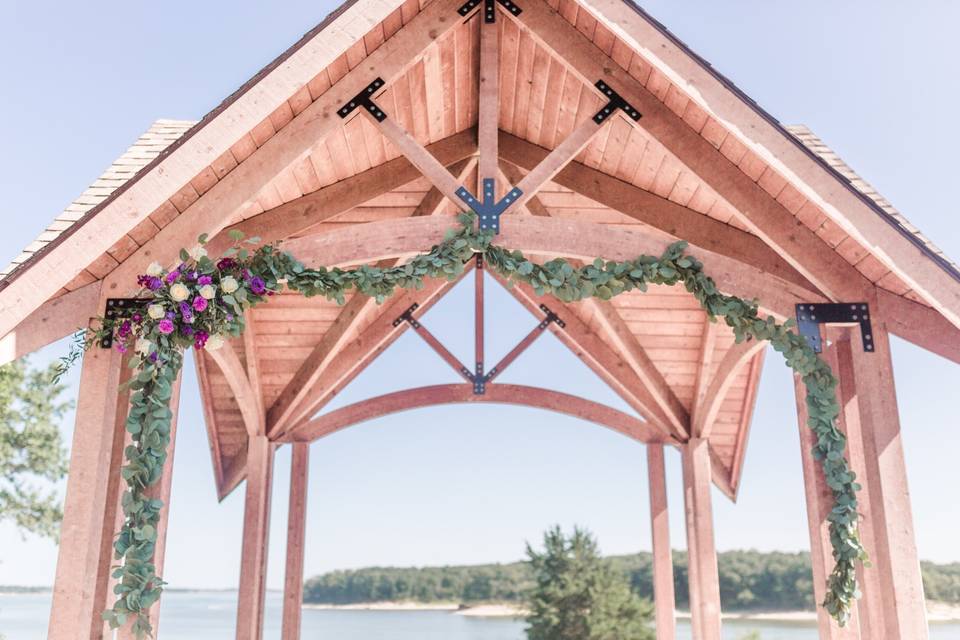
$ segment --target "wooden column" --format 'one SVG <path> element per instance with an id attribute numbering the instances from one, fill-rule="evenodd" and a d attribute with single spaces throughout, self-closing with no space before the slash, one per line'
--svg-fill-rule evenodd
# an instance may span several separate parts
<path id="1" fill-rule="evenodd" d="M 834 563 L 827 518 L 831 511 L 833 503 L 833 493 L 827 485 L 819 462 L 814 459 L 812 450 L 816 443 L 816 435 L 807 425 L 809 415 L 806 402 L 806 389 L 800 377 L 795 374 L 794 378 L 797 406 L 802 466 L 810 541 L 813 581 L 819 636 L 823 640 L 857 640 L 860 636 L 857 611 L 846 627 L 840 627 L 821 604 L 825 600 L 827 578 L 833 569 Z M 823 353 L 826 360 L 829 352 L 835 359 L 836 351 L 832 346 Z"/>
<path id="2" fill-rule="evenodd" d="M 673 567 L 669 536 L 669 525 L 665 473 L 664 450 L 662 444 L 647 444 L 647 453 L 652 536 L 653 580 L 656 636 L 658 640 L 675 640 L 675 600 Z"/>
<path id="3" fill-rule="evenodd" d="M 123 356 L 116 351 L 92 348 L 83 358 L 63 517 L 60 532 L 59 552 L 47 638 L 54 640 L 69 640 L 97 637 L 102 632 L 101 607 L 104 602 L 112 558 L 112 538 L 116 515 L 116 488 L 110 481 L 119 482 L 127 398 L 119 389 Z"/>
<path id="4" fill-rule="evenodd" d="M 236 635 L 237 640 L 261 640 L 263 632 L 263 619 L 267 563 L 270 503 L 272 485 L 273 445 L 264 435 L 256 435 L 249 438 L 246 463 L 247 467 L 244 519 Z"/>
<path id="5" fill-rule="evenodd" d="M 881 589 L 881 597 L 868 596 L 865 601 L 882 605 L 882 618 L 878 611 L 870 610 L 871 637 L 893 640 L 926 640 L 928 633 L 924 596 L 914 532 L 888 334 L 882 320 L 873 313 L 872 332 L 875 351 L 870 353 L 863 351 L 859 327 L 848 329 L 848 340 L 837 342 L 842 395 L 845 407 L 847 433 L 854 458 L 862 455 L 863 475 L 857 479 L 865 489 L 868 522 L 863 524 L 868 536 L 866 543 L 872 566 L 862 572 L 866 577 L 863 585 L 868 589 Z M 882 636 L 874 627 L 882 624 Z"/>
<path id="6" fill-rule="evenodd" d="M 309 443 L 299 442 L 292 444 L 291 467 L 284 592 L 283 607 L 282 640 L 299 640 L 301 629 L 301 619 L 303 595 L 303 569 L 305 544 L 306 504 L 309 470 Z"/>
<path id="7" fill-rule="evenodd" d="M 164 505 L 159 515 L 159 520 L 157 526 L 157 539 L 155 544 L 154 563 L 158 575 L 162 578 L 165 556 L 165 547 L 167 536 L 167 525 L 169 513 L 176 434 L 182 374 L 175 381 L 173 386 L 170 405 L 172 415 L 170 431 L 170 441 L 167 458 L 164 464 L 162 474 L 158 482 L 147 490 L 146 494 L 148 498 L 162 500 Z M 161 601 L 157 601 L 150 609 L 148 614 L 155 638 L 158 637 Z M 132 632 L 130 623 L 117 631 L 116 640 L 136 640 L 136 636 Z M 108 594 L 108 606 L 112 606 L 113 600 L 112 594 Z M 106 634 L 107 639 L 111 636 Z"/>
<path id="8" fill-rule="evenodd" d="M 711 466 L 707 439 L 693 438 L 682 446 L 682 456 L 688 548 L 688 568 L 693 636 L 694 640 L 721 640 L 721 614 L 717 558 L 713 530 L 711 495 Z"/>

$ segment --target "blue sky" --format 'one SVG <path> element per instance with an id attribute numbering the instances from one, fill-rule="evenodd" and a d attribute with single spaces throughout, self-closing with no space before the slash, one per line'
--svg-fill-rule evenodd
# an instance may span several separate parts
<path id="1" fill-rule="evenodd" d="M 306 573 L 374 564 L 417 565 L 514 560 L 551 523 L 584 524 L 596 532 L 606 553 L 624 553 L 649 548 L 644 447 L 607 430 L 536 410 L 473 406 L 426 409 L 365 424 L 312 445 Z M 162 7 L 133 2 L 54 3 L 10 1 L 0 22 L 0 57 L 8 61 L 0 103 L 2 218 L 0 261 L 10 259 L 157 117 L 197 119 L 333 9 L 331 2 L 288 1 L 282 11 L 266 3 L 236 2 L 225 12 L 211 4 L 171 0 Z M 960 258 L 960 235 L 955 198 L 945 187 L 955 183 L 955 152 L 960 136 L 952 126 L 960 85 L 954 66 L 960 51 L 953 29 L 960 16 L 960 5 L 949 2 L 672 2 L 657 0 L 643 6 L 783 122 L 807 124 L 950 255 Z M 714 494 L 718 547 L 802 550 L 808 546 L 792 385 L 788 370 L 770 353 L 763 375 L 739 503 Z M 960 439 L 955 409 L 946 401 L 960 385 L 960 367 L 897 340 L 894 355 L 920 556 L 939 561 L 959 561 L 960 508 L 944 498 L 944 487 L 957 486 Z M 243 488 L 217 505 L 192 363 L 188 363 L 176 454 L 166 578 L 173 586 L 231 587 L 237 582 Z M 340 404 L 397 388 L 450 380 L 447 368 L 412 335 L 405 336 L 336 401 Z M 552 337 L 544 337 L 502 378 L 577 392 L 621 407 L 619 401 Z M 0 584 L 51 584 L 57 551 L 51 542 L 21 536 L 5 523 L 0 526 Z M 468 356 L 472 315 L 468 285 L 459 287 L 427 316 L 432 329 Z M 505 352 L 534 322 L 492 285 L 488 361 Z M 268 585 L 281 585 L 289 452 L 281 448 L 277 458 Z M 684 547 L 678 456 L 667 454 L 674 547 Z M 36 355 L 37 362 L 54 358 L 66 348 L 62 344 Z"/>

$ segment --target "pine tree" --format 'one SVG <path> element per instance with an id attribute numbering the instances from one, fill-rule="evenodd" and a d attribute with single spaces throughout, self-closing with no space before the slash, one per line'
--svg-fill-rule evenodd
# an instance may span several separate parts
<path id="1" fill-rule="evenodd" d="M 589 532 L 576 527 L 569 538 L 564 535 L 558 525 L 544 533 L 544 552 L 537 552 L 528 543 L 527 552 L 535 580 L 535 585 L 530 594 L 527 634 L 528 640 L 653 640 L 654 636 L 651 624 L 652 610 L 650 603 L 632 592 L 624 575 L 614 570 L 608 561 L 601 558 L 596 541 Z"/>
<path id="2" fill-rule="evenodd" d="M 66 474 L 66 458 L 58 423 L 70 404 L 59 399 L 64 387 L 52 381 L 55 368 L 41 369 L 30 368 L 25 361 L 21 360 L 0 367 L 0 520 L 11 519 L 21 530 L 56 538 L 62 513 L 56 494 L 51 490 L 41 490 L 38 484 L 57 481 Z"/>

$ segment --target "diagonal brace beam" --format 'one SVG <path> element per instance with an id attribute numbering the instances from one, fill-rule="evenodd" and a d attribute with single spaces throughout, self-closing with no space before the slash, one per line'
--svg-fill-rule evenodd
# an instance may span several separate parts
<path id="1" fill-rule="evenodd" d="M 460 375 L 467 381 L 471 383 L 475 383 L 475 375 L 427 329 L 412 315 L 419 307 L 419 303 L 414 303 L 393 321 L 393 326 L 398 327 L 404 322 L 408 323 L 421 338 L 446 362 Z"/>

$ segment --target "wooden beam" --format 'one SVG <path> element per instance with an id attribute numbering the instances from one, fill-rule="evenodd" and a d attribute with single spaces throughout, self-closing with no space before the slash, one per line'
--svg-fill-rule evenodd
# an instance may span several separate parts
<path id="1" fill-rule="evenodd" d="M 501 175 L 507 184 L 517 184 L 522 180 L 525 174 L 519 170 L 516 166 L 501 160 L 500 165 Z M 530 215 L 540 216 L 545 217 L 551 214 L 542 203 L 538 196 L 534 195 L 529 198 L 526 202 L 521 204 L 521 208 L 525 209 Z"/>
<path id="2" fill-rule="evenodd" d="M 662 413 L 652 395 L 631 365 L 600 336 L 587 325 L 570 305 L 566 305 L 560 316 L 566 325 L 562 329 L 553 323 L 549 327 L 556 337 L 566 346 L 632 408 L 665 436 L 673 434 L 666 417 Z M 539 305 L 541 300 L 529 286 L 522 284 L 509 285 L 498 275 L 490 273 L 497 281 L 536 317 L 540 317 Z"/>
<path id="3" fill-rule="evenodd" d="M 111 570 L 113 530 L 116 520 L 116 486 L 113 492 L 114 500 L 109 499 L 111 482 L 119 484 L 125 433 L 123 419 L 128 403 L 126 394 L 119 391 L 123 357 L 118 351 L 94 348 L 84 354 L 83 359 L 62 524 L 60 528 L 60 542 L 47 637 L 54 640 L 72 640 L 78 637 L 88 637 L 100 632 L 103 622 L 100 615 Z"/>
<path id="4" fill-rule="evenodd" d="M 243 418 L 247 433 L 251 437 L 265 434 L 265 418 L 257 401 L 257 395 L 250 381 L 247 377 L 247 373 L 231 343 L 227 341 L 220 349 L 212 350 L 204 350 L 217 365 L 226 379 Z"/>
<path id="5" fill-rule="evenodd" d="M 693 438 L 681 446 L 683 471 L 688 550 L 688 575 L 693 636 L 697 640 L 721 640 L 721 610 L 717 556 L 713 528 L 713 521 L 710 491 L 711 467 L 708 442 L 704 439 Z"/>
<path id="6" fill-rule="evenodd" d="M 252 309 L 247 309 L 244 314 L 245 320 L 245 328 L 242 336 L 246 375 L 252 394 L 257 416 L 266 416 L 261 383 L 259 359 L 257 351 L 257 328 L 255 327 Z"/>
<path id="7" fill-rule="evenodd" d="M 238 599 L 236 634 L 237 640 L 262 640 L 268 551 L 268 537 L 270 525 L 270 504 L 271 500 L 274 446 L 264 435 L 256 435 L 249 439 L 246 461 L 246 488 Z"/>
<path id="8" fill-rule="evenodd" d="M 166 153 L 152 168 L 119 189 L 105 202 L 93 210 L 89 220 L 75 226 L 63 240 L 11 281 L 0 295 L 0 336 L 6 334 L 99 256 L 229 150 L 256 125 L 284 106 L 294 91 L 306 86 L 312 79 L 394 11 L 397 5 L 379 0 L 366 0 L 348 6 L 320 25 L 211 113 L 205 122 Z M 427 6 L 355 68 L 298 115 L 275 136 L 201 198 L 194 206 L 203 209 L 215 208 L 210 225 L 199 225 L 182 234 L 173 251 L 203 232 L 211 232 L 245 202 L 250 202 L 265 181 L 259 172 L 265 167 L 279 168 L 292 166 L 302 153 L 335 126 L 335 111 L 371 81 L 371 68 L 388 81 L 401 75 L 426 46 L 460 25 L 460 21 L 451 19 L 460 1 L 446 0 Z M 131 283 L 121 279 L 118 292 L 125 292 Z M 171 252 L 158 250 L 156 257 L 164 261 Z M 135 272 L 154 259 L 148 257 Z"/>
<path id="9" fill-rule="evenodd" d="M 816 291 L 812 284 L 758 237 L 666 199 L 578 162 L 573 161 L 552 178 L 557 183 L 616 211 L 663 232 L 673 238 L 686 240 L 707 250 L 730 257 L 768 272 L 800 286 Z M 537 165 L 548 154 L 547 150 L 504 132 L 500 132 L 501 156 L 506 162 L 527 170 Z"/>
<path id="10" fill-rule="evenodd" d="M 488 386 L 484 394 L 475 394 L 473 384 L 451 384 L 422 387 L 386 394 L 355 403 L 315 418 L 284 439 L 296 442 L 310 442 L 357 424 L 402 411 L 437 405 L 467 403 L 489 403 L 525 406 L 547 410 L 571 416 L 609 428 L 633 439 L 645 442 L 660 442 L 662 437 L 658 431 L 639 419 L 602 404 L 561 392 L 531 386 L 495 383 Z"/>
<path id="11" fill-rule="evenodd" d="M 821 291 L 834 300 L 860 300 L 872 285 L 865 277 L 742 171 L 636 79 L 598 48 L 575 27 L 545 3 L 534 3 L 518 16 L 508 16 L 524 26 L 539 43 L 567 63 L 570 70 L 589 86 L 601 78 L 644 115 L 637 125 L 641 127 L 733 207 L 739 220 L 774 249 Z M 960 287 L 958 287 L 957 308 L 960 311 Z M 955 319 L 960 326 L 960 314 Z"/>
<path id="12" fill-rule="evenodd" d="M 91 318 L 98 314 L 97 306 L 100 296 L 100 282 L 94 282 L 46 302 L 21 321 L 18 325 L 0 340 L 0 366 L 16 360 L 75 332 L 89 324 Z"/>
<path id="13" fill-rule="evenodd" d="M 255 198 L 260 189 L 277 175 L 305 157 L 314 146 L 343 124 L 336 112 L 367 86 L 377 75 L 389 83 L 406 72 L 420 57 L 426 48 L 452 31 L 460 22 L 449 18 L 459 5 L 452 0 L 438 0 L 426 7 L 335 84 L 196 201 L 109 275 L 105 282 L 105 291 L 118 296 L 132 289 L 135 278 L 152 260 L 167 261 L 185 244 L 205 233 L 213 237 L 230 222 L 230 217 Z M 0 313 L 0 334 L 4 332 L 5 311 Z"/>
<path id="14" fill-rule="evenodd" d="M 591 261 L 598 256 L 610 260 L 634 259 L 641 254 L 659 255 L 670 243 L 670 239 L 656 237 L 646 229 L 636 229 L 564 219 L 516 215 L 503 229 L 497 240 L 498 244 L 533 254 L 564 257 Z M 281 246 L 309 264 L 331 266 L 371 262 L 389 257 L 411 256 L 442 240 L 452 223 L 444 217 L 427 217 L 412 219 L 398 219 L 341 228 L 322 234 L 287 240 Z M 688 251 L 705 263 L 707 272 L 725 293 L 761 300 L 761 307 L 781 318 L 794 317 L 796 303 L 812 300 L 818 302 L 825 299 L 815 293 L 726 256 L 691 245 Z"/>
<path id="15" fill-rule="evenodd" d="M 481 181 L 485 178 L 496 178 L 498 161 L 498 123 L 500 106 L 499 85 L 500 57 L 499 28 L 496 22 L 486 23 L 482 15 L 478 19 L 480 34 L 479 69 L 478 143 L 479 147 L 479 157 L 478 176 Z"/>
<path id="16" fill-rule="evenodd" d="M 752 339 L 732 346 L 726 353 L 718 365 L 705 394 L 702 410 L 697 414 L 692 433 L 701 438 L 708 438 L 711 432 L 721 405 L 730 387 L 743 367 L 766 348 L 768 342 Z"/>
<path id="17" fill-rule="evenodd" d="M 419 170 L 407 158 L 399 157 L 269 210 L 228 227 L 211 240 L 207 248 L 210 255 L 220 255 L 233 243 L 227 232 L 235 230 L 241 231 L 248 237 L 259 237 L 265 242 L 275 242 L 304 232 L 314 226 L 361 205 L 372 199 L 396 189 L 421 177 Z M 476 151 L 476 136 L 474 130 L 467 130 L 427 146 L 427 150 L 443 165 L 450 165 L 456 173 Z"/>
<path id="18" fill-rule="evenodd" d="M 730 483 L 733 493 L 732 499 L 735 501 L 738 493 L 745 454 L 755 408 L 760 379 L 766 354 L 765 350 L 758 353 L 751 362 L 746 391 L 742 403 L 741 416 L 730 471 Z"/>
<path id="19" fill-rule="evenodd" d="M 940 313 L 934 309 L 877 287 L 876 291 L 879 314 L 883 317 L 890 332 L 918 346 L 956 363 L 960 364 L 960 330 L 949 321 Z"/>
<path id="20" fill-rule="evenodd" d="M 286 554 L 286 562 L 284 580 L 283 612 L 281 636 L 282 640 L 299 640 L 301 635 L 301 623 L 303 600 L 303 584 L 307 499 L 307 493 L 309 481 L 309 443 L 294 443 L 292 447 Z"/>
<path id="21" fill-rule="evenodd" d="M 416 302 L 423 313 L 438 299 L 457 283 L 440 279 L 427 280 L 423 289 L 404 292 L 393 297 L 389 303 L 383 305 L 381 313 L 354 339 L 343 345 L 315 379 L 303 397 L 297 414 L 290 427 L 273 429 L 267 432 L 271 439 L 278 440 L 287 432 L 293 433 L 317 411 L 328 402 L 401 335 L 406 328 L 406 322 L 395 326 L 393 321 Z"/>
<path id="22" fill-rule="evenodd" d="M 364 108 L 362 111 L 370 121 L 430 182 L 436 188 L 450 201 L 461 207 L 465 206 L 456 192 L 461 186 L 458 181 L 434 155 L 417 141 L 412 134 L 405 130 L 391 114 L 380 122 Z"/>
<path id="23" fill-rule="evenodd" d="M 430 216 L 441 213 L 443 206 L 447 201 L 446 197 L 434 186 L 432 186 L 417 207 L 411 217 Z M 475 171 L 477 167 L 477 158 L 471 157 L 449 166 L 449 170 L 456 176 L 457 181 L 462 184 L 467 182 L 471 173 Z M 460 203 L 452 203 L 457 206 Z"/>
<path id="24" fill-rule="evenodd" d="M 691 409 L 691 423 L 696 425 L 699 415 L 703 413 L 712 369 L 717 333 L 717 323 L 707 315 L 704 320 L 702 337 L 698 360 L 698 364 Z M 699 433 L 693 432 L 694 437 L 699 437 Z"/>
<path id="25" fill-rule="evenodd" d="M 610 343 L 626 360 L 649 391 L 661 414 L 665 416 L 676 435 L 683 439 L 690 435 L 690 417 L 686 409 L 664 377 L 611 302 L 591 298 L 583 302 L 585 307 L 592 310 Z"/>
<path id="26" fill-rule="evenodd" d="M 885 220 L 877 205 L 786 132 L 776 120 L 740 93 L 701 58 L 695 56 L 661 26 L 656 24 L 634 6 L 615 0 L 583 0 L 582 6 L 589 9 L 600 23 L 626 42 L 627 46 L 643 52 L 645 60 L 680 85 L 695 87 L 690 98 L 718 121 L 725 124 L 778 173 L 786 178 L 860 244 L 871 249 L 874 255 L 954 325 L 960 328 L 960 282 L 922 250 L 908 234 Z"/>
<path id="27" fill-rule="evenodd" d="M 656 640 L 675 640 L 676 633 L 675 610 L 674 574 L 670 541 L 664 453 L 664 445 L 651 444 L 647 446 L 647 458 L 652 546 L 652 564 L 655 617 Z"/>

